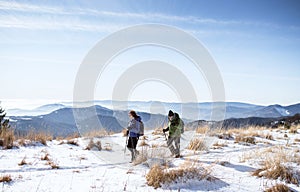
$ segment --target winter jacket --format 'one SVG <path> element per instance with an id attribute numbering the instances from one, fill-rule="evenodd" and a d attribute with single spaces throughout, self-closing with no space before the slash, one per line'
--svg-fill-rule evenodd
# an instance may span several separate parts
<path id="1" fill-rule="evenodd" d="M 130 121 L 129 121 L 127 129 L 129 130 L 129 137 L 139 137 L 140 127 L 141 118 L 138 115 L 138 118 L 135 118 Z"/>
<path id="2" fill-rule="evenodd" d="M 174 118 L 171 122 L 170 120 L 168 126 L 169 136 L 172 137 L 179 137 L 181 136 L 181 132 L 183 128 L 184 124 L 183 121 L 182 121 L 177 113 L 174 114 Z"/>

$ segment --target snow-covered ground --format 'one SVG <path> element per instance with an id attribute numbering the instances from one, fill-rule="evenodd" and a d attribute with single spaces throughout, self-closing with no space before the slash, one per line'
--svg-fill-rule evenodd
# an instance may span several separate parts
<path id="1" fill-rule="evenodd" d="M 235 143 L 235 139 L 220 139 L 216 137 L 206 137 L 206 142 L 213 144 L 207 150 L 195 152 L 185 149 L 181 152 L 184 157 L 176 159 L 171 157 L 165 143 L 165 139 L 163 135 L 152 135 L 150 131 L 146 133 L 147 139 L 139 142 L 144 142 L 144 147 L 138 146 L 139 153 L 147 151 L 148 155 L 156 158 L 150 159 L 145 163 L 134 165 L 130 162 L 130 155 L 128 149 L 124 155 L 125 138 L 120 133 L 100 138 L 94 138 L 94 142 L 100 140 L 103 148 L 110 148 L 113 150 L 84 150 L 90 141 L 88 138 L 79 138 L 75 141 L 79 145 L 64 144 L 60 141 L 55 140 L 47 142 L 47 146 L 37 143 L 25 147 L 23 146 L 9 150 L 0 150 L 0 176 L 10 175 L 13 181 L 6 183 L 0 183 L 0 190 L 5 192 L 10 191 L 22 191 L 26 192 L 35 191 L 122 191 L 226 191 L 230 192 L 235 191 L 264 191 L 265 189 L 278 183 L 284 183 L 292 189 L 296 191 L 300 191 L 300 187 L 293 184 L 288 184 L 280 180 L 272 180 L 261 177 L 252 176 L 253 171 L 261 167 L 260 162 L 266 157 L 265 152 L 269 149 L 275 149 L 279 147 L 284 150 L 290 151 L 295 155 L 299 155 L 300 147 L 300 129 L 295 135 L 286 131 L 267 130 L 262 132 L 273 135 L 274 140 L 265 139 L 260 137 L 256 137 L 257 144 Z M 196 179 L 181 179 L 176 182 L 163 184 L 161 188 L 155 189 L 147 184 L 146 176 L 150 169 L 151 162 L 161 160 L 165 161 L 170 167 L 174 169 L 190 162 L 192 162 L 200 168 L 204 168 L 210 171 L 210 175 L 214 178 L 213 180 L 205 179 L 200 180 Z M 192 134 L 191 132 L 185 132 L 182 141 L 182 145 L 187 145 Z M 300 163 L 293 163 L 293 169 L 300 170 Z M 19 165 L 24 158 L 24 165 Z"/>

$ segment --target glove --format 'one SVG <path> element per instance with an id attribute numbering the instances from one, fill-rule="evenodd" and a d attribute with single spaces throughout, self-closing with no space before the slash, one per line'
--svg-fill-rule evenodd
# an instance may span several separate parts
<path id="1" fill-rule="evenodd" d="M 126 131 L 126 136 L 130 135 L 129 134 L 129 130 Z"/>
<path id="2" fill-rule="evenodd" d="M 168 131 L 169 131 L 169 127 L 168 127 L 164 129 L 163 128 L 163 133 L 164 133 Z"/>

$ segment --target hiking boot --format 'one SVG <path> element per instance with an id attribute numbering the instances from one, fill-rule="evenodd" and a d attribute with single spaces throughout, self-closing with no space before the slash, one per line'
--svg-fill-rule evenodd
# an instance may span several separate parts
<path id="1" fill-rule="evenodd" d="M 178 154 L 174 157 L 176 158 L 180 158 L 181 157 L 180 154 Z"/>

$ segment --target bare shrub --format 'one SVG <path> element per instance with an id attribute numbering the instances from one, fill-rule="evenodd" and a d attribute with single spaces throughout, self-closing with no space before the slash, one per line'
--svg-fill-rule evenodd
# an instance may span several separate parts
<path id="1" fill-rule="evenodd" d="M 300 142 L 300 138 L 296 138 L 295 137 L 294 142 Z"/>
<path id="2" fill-rule="evenodd" d="M 207 147 L 205 142 L 204 139 L 200 138 L 195 138 L 191 140 L 187 148 L 190 150 L 198 151 L 207 150 L 208 147 Z"/>
<path id="3" fill-rule="evenodd" d="M 291 192 L 293 191 L 289 189 L 289 187 L 283 184 L 277 184 L 273 186 L 272 187 L 265 190 L 265 192 Z"/>
<path id="4" fill-rule="evenodd" d="M 12 180 L 11 175 L 3 175 L 5 176 L 0 176 L 0 183 L 3 182 L 11 182 Z"/>

